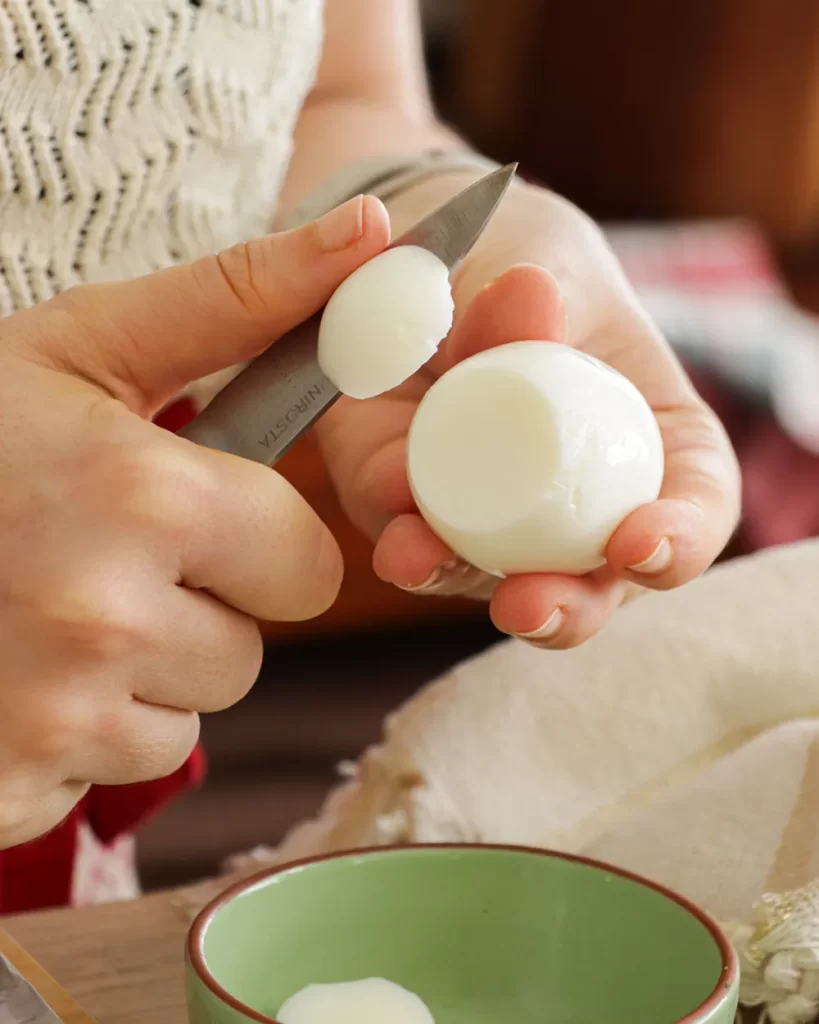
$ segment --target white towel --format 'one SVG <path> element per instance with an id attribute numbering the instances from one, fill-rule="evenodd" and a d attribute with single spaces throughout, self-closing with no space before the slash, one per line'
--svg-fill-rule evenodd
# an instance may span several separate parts
<path id="1" fill-rule="evenodd" d="M 260 850 L 231 864 L 233 870 L 333 850 L 402 842 L 478 841 L 520 843 L 586 854 L 634 870 L 679 890 L 726 923 L 744 958 L 743 1000 L 748 1004 L 765 1003 L 771 1024 L 798 1024 L 815 1019 L 819 1004 L 819 890 L 809 884 L 819 877 L 819 540 L 760 553 L 716 568 L 698 581 L 668 594 L 651 594 L 624 607 L 601 634 L 576 651 L 548 653 L 511 640 L 454 669 L 399 709 L 387 722 L 384 741 L 345 769 L 348 779 L 332 793 L 317 819 L 298 826 L 277 851 Z M 785 906 L 762 895 L 802 890 Z"/>

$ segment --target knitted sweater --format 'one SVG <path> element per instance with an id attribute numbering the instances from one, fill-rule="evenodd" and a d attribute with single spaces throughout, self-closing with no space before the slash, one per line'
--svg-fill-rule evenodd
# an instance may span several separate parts
<path id="1" fill-rule="evenodd" d="M 78 282 L 128 278 L 193 258 L 271 229 L 278 189 L 289 158 L 294 123 L 313 78 L 320 48 L 322 0 L 0 0 L 0 315 L 37 303 Z"/>
<path id="2" fill-rule="evenodd" d="M 0 0 L 0 316 L 44 301 L 73 284 L 127 278 L 186 261 L 271 230 L 280 185 L 289 160 L 294 125 L 316 70 L 321 47 L 323 0 Z M 121 845 L 144 817 L 202 775 L 201 751 L 169 779 L 140 786 L 95 787 L 63 826 L 33 844 L 0 853 L 0 913 L 128 893 L 130 848 Z M 165 412 L 164 426 L 181 426 L 184 409 Z"/>

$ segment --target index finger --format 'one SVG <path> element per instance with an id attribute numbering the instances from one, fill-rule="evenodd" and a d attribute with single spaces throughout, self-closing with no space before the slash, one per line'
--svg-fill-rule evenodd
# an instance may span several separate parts
<path id="1" fill-rule="evenodd" d="M 190 490 L 187 514 L 190 528 L 182 550 L 179 574 L 183 586 L 206 591 L 232 607 L 258 619 L 273 621 L 302 621 L 323 613 L 334 602 L 341 584 L 343 565 L 340 550 L 328 528 L 287 480 L 267 467 L 216 451 L 200 448 L 179 438 L 179 443 L 187 445 L 194 467 L 190 473 L 200 482 Z"/>

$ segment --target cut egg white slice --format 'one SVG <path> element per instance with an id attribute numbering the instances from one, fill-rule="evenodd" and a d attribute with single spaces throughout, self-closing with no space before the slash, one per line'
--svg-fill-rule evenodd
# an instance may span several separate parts
<path id="1" fill-rule="evenodd" d="M 371 978 L 353 982 L 309 985 L 286 1002 L 276 1016 L 280 1024 L 435 1024 L 430 1011 L 418 996 L 394 983 L 381 978 Z"/>
<path id="2" fill-rule="evenodd" d="M 625 377 L 592 357 L 563 345 L 540 341 L 520 341 L 483 352 L 450 369 L 428 390 L 415 415 L 409 433 L 407 464 L 409 480 L 419 511 L 434 531 L 461 558 L 495 576 L 543 572 L 581 575 L 602 565 L 611 534 L 633 510 L 658 498 L 664 474 L 663 446 L 658 424 L 644 397 Z"/>
<path id="3" fill-rule="evenodd" d="M 324 309 L 319 327 L 318 358 L 321 371 L 343 394 L 356 399 L 372 398 L 397 387 L 429 361 L 451 328 L 454 309 L 447 267 L 437 256 L 421 247 L 399 246 L 381 253 L 354 271 L 336 290 Z"/>

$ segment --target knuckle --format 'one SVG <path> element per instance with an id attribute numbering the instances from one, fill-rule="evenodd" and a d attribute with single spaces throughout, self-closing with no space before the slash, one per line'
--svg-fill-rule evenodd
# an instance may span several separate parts
<path id="1" fill-rule="evenodd" d="M 209 504 L 217 489 L 212 474 L 186 452 L 176 450 L 174 446 L 157 444 L 137 447 L 124 458 L 120 458 L 110 478 L 110 487 L 113 499 L 126 514 L 129 520 L 151 526 L 182 537 L 189 532 L 195 520 L 196 512 Z"/>
<path id="2" fill-rule="evenodd" d="M 53 827 L 59 823 L 60 817 L 56 815 L 52 821 L 50 816 L 45 822 L 35 824 L 35 811 L 36 801 L 29 798 L 22 798 L 16 794 L 9 794 L 0 787 L 0 849 L 5 849 L 22 844 Z"/>
<path id="3" fill-rule="evenodd" d="M 25 832 L 31 817 L 31 806 L 29 801 L 8 796 L 0 790 L 0 848 L 7 848 L 18 844 L 20 834 Z"/>
<path id="4" fill-rule="evenodd" d="M 93 308 L 94 291 L 98 286 L 86 284 L 77 284 L 67 288 L 51 299 L 47 306 L 50 316 L 56 318 L 67 326 L 78 328 L 84 327 L 89 316 L 89 309 Z"/>
<path id="5" fill-rule="evenodd" d="M 305 563 L 305 578 L 311 580 L 310 593 L 306 617 L 312 617 L 321 614 L 330 608 L 337 598 L 343 581 L 344 567 L 341 552 L 335 540 L 326 528 L 322 527 L 315 541 L 309 548 L 310 556 Z"/>
<path id="6" fill-rule="evenodd" d="M 263 654 L 263 641 L 260 629 L 254 620 L 248 617 L 237 623 L 229 642 L 215 643 L 203 655 L 203 662 L 199 675 L 200 679 L 209 679 L 214 681 L 213 687 L 201 687 L 201 702 L 198 710 L 205 713 L 223 711 L 240 701 L 254 685 L 261 669 Z"/>
<path id="7" fill-rule="evenodd" d="M 33 720 L 21 725 L 19 729 L 19 749 L 27 761 L 56 768 L 70 762 L 75 752 L 87 742 L 89 732 L 87 723 L 79 708 L 64 706 L 56 708 L 47 704 L 37 707 L 37 713 Z"/>
<path id="8" fill-rule="evenodd" d="M 14 315 L 14 331 L 9 331 L 9 340 L 13 349 L 15 341 L 21 341 L 28 351 L 48 354 L 49 363 L 83 375 L 89 370 L 89 362 L 87 358 L 89 337 L 100 333 L 99 318 L 92 312 L 100 306 L 95 300 L 95 292 L 99 286 L 74 285 L 40 306 L 24 310 Z M 55 339 L 70 339 L 71 345 L 54 345 Z"/>
<path id="9" fill-rule="evenodd" d="M 88 284 L 75 284 L 61 291 L 49 304 L 52 309 L 68 314 L 76 315 L 78 311 L 82 315 L 87 309 L 90 301 L 97 286 Z"/>
<path id="10" fill-rule="evenodd" d="M 142 648 L 150 638 L 144 612 L 124 588 L 119 585 L 120 579 L 115 577 L 105 582 L 101 581 L 91 586 L 81 579 L 75 587 L 69 581 L 52 596 L 45 615 L 55 640 L 73 661 L 97 663 L 111 663 L 122 660 L 134 651 Z"/>
<path id="11" fill-rule="evenodd" d="M 116 746 L 117 767 L 116 774 L 122 781 L 139 782 L 163 778 L 172 774 L 182 766 L 192 753 L 199 739 L 200 725 L 199 715 L 194 712 L 163 709 L 164 725 L 159 729 L 140 729 L 126 738 Z"/>
<path id="12" fill-rule="evenodd" d="M 76 356 L 80 356 L 77 368 L 81 371 L 86 370 L 84 355 L 88 355 L 88 348 L 103 344 L 113 358 L 125 341 L 132 342 L 126 328 L 112 314 L 110 299 L 112 285 L 100 283 L 73 285 L 49 301 L 44 308 L 48 314 L 44 324 L 51 333 L 72 338 L 74 350 L 67 357 L 73 364 Z"/>
<path id="13" fill-rule="evenodd" d="M 262 284 L 264 280 L 264 269 L 260 246 L 252 242 L 240 242 L 217 254 L 213 258 L 214 269 L 220 276 L 224 285 L 246 313 L 254 316 L 267 311 L 267 303 Z"/>
<path id="14" fill-rule="evenodd" d="M 134 448 L 118 461 L 116 485 L 124 489 L 129 501 L 146 492 L 173 490 L 183 473 L 183 461 L 176 452 L 171 451 L 164 445 L 146 445 Z"/>
<path id="15" fill-rule="evenodd" d="M 21 787 L 19 773 L 9 772 L 0 777 L 0 850 L 28 843 L 57 827 L 80 801 L 87 791 L 88 786 L 78 783 L 61 783 L 38 779 L 34 784 Z"/>

